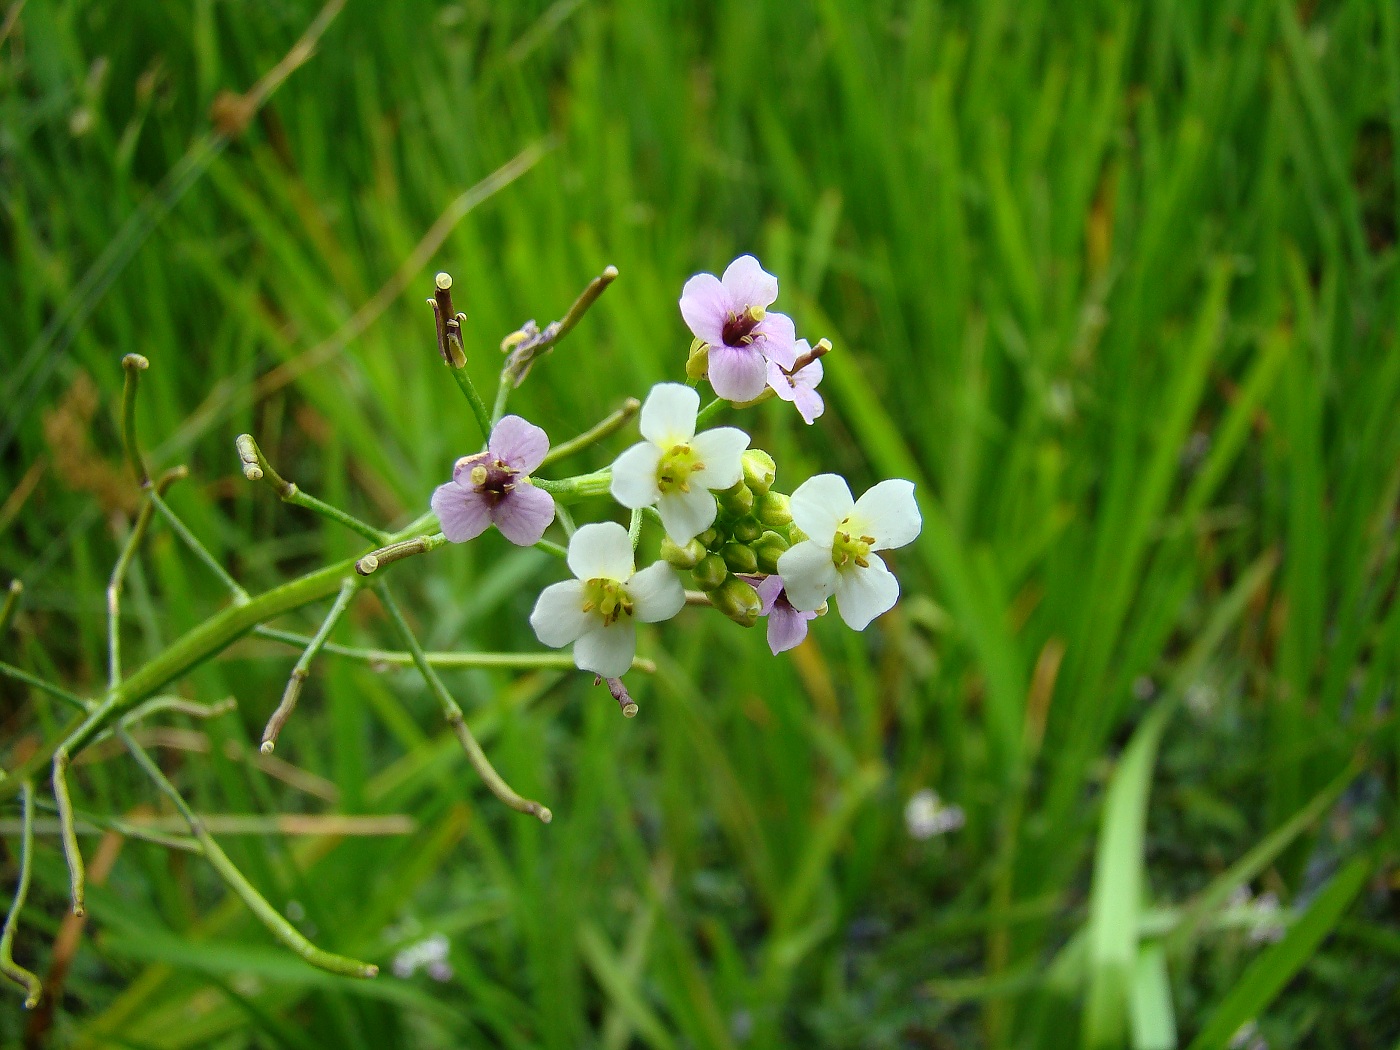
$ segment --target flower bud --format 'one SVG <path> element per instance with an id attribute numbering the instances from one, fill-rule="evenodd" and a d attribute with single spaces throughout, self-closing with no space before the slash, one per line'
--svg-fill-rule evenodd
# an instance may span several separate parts
<path id="1" fill-rule="evenodd" d="M 748 514 L 753 510 L 755 502 L 754 494 L 742 480 L 730 488 L 718 494 L 721 508 L 730 515 L 736 517 L 741 517 Z"/>
<path id="2" fill-rule="evenodd" d="M 701 559 L 692 570 L 696 583 L 702 590 L 711 591 L 719 587 L 724 581 L 728 573 L 728 569 L 723 558 L 717 553 L 710 553 Z"/>
<path id="3" fill-rule="evenodd" d="M 741 543 L 751 543 L 759 538 L 764 532 L 763 524 L 755 517 L 749 516 L 740 519 L 734 523 L 732 530 L 733 539 Z"/>
<path id="4" fill-rule="evenodd" d="M 693 539 L 683 546 L 676 545 L 669 537 L 663 539 L 660 549 L 661 558 L 677 569 L 693 569 L 696 565 L 707 553 L 704 545 L 700 543 L 698 539 Z"/>
<path id="5" fill-rule="evenodd" d="M 752 573 L 756 571 L 758 566 L 756 555 L 750 547 L 738 542 L 730 542 L 723 547 L 721 553 L 725 563 L 731 571 L 738 573 Z"/>
<path id="6" fill-rule="evenodd" d="M 763 449 L 751 448 L 743 453 L 742 460 L 745 484 L 758 496 L 768 492 L 776 477 L 776 465 L 772 457 Z"/>
<path id="7" fill-rule="evenodd" d="M 773 491 L 768 491 L 756 501 L 755 514 L 760 522 L 772 528 L 780 528 L 791 523 L 792 518 L 789 506 L 789 497 L 785 494 Z"/>
<path id="8" fill-rule="evenodd" d="M 696 538 L 706 550 L 714 550 L 720 538 L 720 534 L 716 528 L 711 527 L 698 535 Z"/>
<path id="9" fill-rule="evenodd" d="M 751 627 L 756 623 L 761 611 L 761 602 L 755 589 L 744 581 L 734 576 L 729 576 L 720 587 L 711 593 L 712 604 L 727 617 L 744 627 Z"/>
<path id="10" fill-rule="evenodd" d="M 689 379 L 697 381 L 706 378 L 708 371 L 708 360 L 709 344 L 697 338 L 692 341 L 686 365 L 686 374 Z"/>
<path id="11" fill-rule="evenodd" d="M 760 571 L 770 574 L 777 573 L 777 562 L 779 557 L 789 549 L 789 544 L 781 535 L 775 532 L 770 531 L 764 533 L 756 543 L 751 545 L 757 558 Z"/>

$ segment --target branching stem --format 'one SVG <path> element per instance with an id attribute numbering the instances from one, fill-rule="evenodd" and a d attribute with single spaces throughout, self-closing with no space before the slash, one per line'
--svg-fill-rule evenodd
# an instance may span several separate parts
<path id="1" fill-rule="evenodd" d="M 628 424 L 640 410 L 641 402 L 634 398 L 628 398 L 620 408 L 583 433 L 550 449 L 541 464 L 542 468 L 573 454 L 586 449 L 610 436 Z"/>
<path id="2" fill-rule="evenodd" d="M 349 606 L 359 587 L 353 578 L 346 578 L 342 583 L 335 602 L 315 635 L 310 640 L 293 668 L 280 703 L 269 719 L 263 732 L 260 750 L 265 754 L 270 754 L 274 749 L 277 738 L 283 726 L 295 709 L 303 685 L 309 674 L 310 666 L 315 657 L 328 640 L 330 634 Z"/>
<path id="3" fill-rule="evenodd" d="M 12 946 L 20 914 L 24 906 L 30 880 L 30 862 L 33 843 L 33 813 L 34 805 L 32 785 L 27 781 L 20 783 L 22 814 L 22 826 L 19 850 L 19 870 L 18 883 L 0 935 L 0 972 L 26 990 L 25 1007 L 31 1009 L 38 1005 L 42 989 L 40 980 L 36 975 L 18 964 L 13 959 Z"/>
<path id="4" fill-rule="evenodd" d="M 296 484 L 285 479 L 273 468 L 251 434 L 238 435 L 235 443 L 245 477 L 252 481 L 264 480 L 283 501 L 309 510 L 358 534 L 374 543 L 383 544 L 390 538 L 388 534 L 301 490 Z"/>

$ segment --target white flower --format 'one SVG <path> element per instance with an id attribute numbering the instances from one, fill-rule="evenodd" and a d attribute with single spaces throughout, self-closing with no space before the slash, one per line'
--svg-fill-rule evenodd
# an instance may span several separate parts
<path id="1" fill-rule="evenodd" d="M 632 666 L 636 645 L 635 622 L 659 622 L 675 616 L 685 604 L 684 588 L 670 566 L 660 561 L 637 573 L 634 567 L 633 550 L 627 530 L 615 522 L 585 524 L 571 537 L 566 560 L 576 579 L 550 585 L 541 593 L 529 620 L 541 643 L 557 648 L 574 643 L 575 665 L 609 679 L 619 677 Z"/>
<path id="2" fill-rule="evenodd" d="M 874 552 L 908 545 L 920 532 L 921 518 L 909 480 L 887 480 L 872 487 L 855 502 L 845 481 L 836 474 L 822 474 L 809 479 L 791 495 L 790 508 L 794 523 L 808 538 L 780 555 L 777 566 L 791 604 L 800 611 L 813 611 L 834 593 L 841 616 L 852 629 L 863 630 L 871 620 L 894 606 L 899 594 L 899 582 Z"/>
<path id="3" fill-rule="evenodd" d="M 749 445 L 749 436 L 737 428 L 725 427 L 695 433 L 700 398 L 695 390 L 682 384 L 666 383 L 654 386 L 642 408 L 639 428 L 645 440 L 624 451 L 612 466 L 611 493 L 618 502 L 632 510 L 655 505 L 669 538 L 682 546 L 711 526 L 718 509 L 712 492 L 726 490 L 743 477 L 742 455 Z"/>

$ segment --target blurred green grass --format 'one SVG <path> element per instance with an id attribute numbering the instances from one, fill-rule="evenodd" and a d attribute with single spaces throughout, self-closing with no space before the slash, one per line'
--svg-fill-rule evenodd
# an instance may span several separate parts
<path id="1" fill-rule="evenodd" d="M 659 674 L 633 684 L 643 715 L 626 723 L 584 676 L 460 673 L 451 677 L 505 775 L 558 814 L 542 829 L 484 797 L 413 679 L 324 657 L 277 754 L 316 775 L 319 797 L 268 776 L 246 758 L 292 664 L 291 651 L 249 641 L 187 680 L 191 697 L 238 696 L 241 712 L 207 726 L 207 755 L 162 754 L 205 811 L 410 813 L 419 830 L 409 838 L 225 841 L 259 887 L 326 945 L 387 964 L 403 944 L 443 931 L 455 976 L 348 984 L 283 956 L 199 866 L 131 842 L 101 888 L 55 1024 L 64 1043 L 136 1046 L 1132 1046 L 1219 1045 L 1253 1009 L 1270 1045 L 1390 1047 L 1400 1035 L 1394 1000 L 1394 687 L 1400 665 L 1397 202 L 1400 18 L 1388 3 L 958 4 L 872 0 L 351 5 L 248 129 L 223 145 L 207 117 L 220 90 L 243 91 L 283 56 L 317 9 L 300 1 L 150 5 L 33 0 L 6 8 L 0 101 L 3 466 L 0 572 L 26 581 L 26 610 L 6 657 L 88 688 L 103 676 L 102 592 L 125 499 L 112 413 L 121 353 L 150 357 L 141 428 L 161 465 L 192 464 L 170 501 L 250 588 L 359 547 L 241 481 L 231 438 L 251 430 L 291 480 L 376 522 L 407 521 L 474 436 L 469 415 L 437 362 L 425 296 L 435 269 L 453 272 L 479 384 L 490 380 L 499 338 L 528 318 L 558 317 L 588 278 L 611 262 L 623 276 L 522 390 L 516 407 L 562 439 L 682 367 L 688 338 L 674 304 L 685 276 L 753 250 L 776 275 L 801 333 L 832 338 L 826 416 L 810 432 L 781 404 L 750 417 L 787 490 L 819 470 L 918 482 L 926 531 L 897 561 L 905 601 L 865 636 L 822 620 L 811 648 L 774 661 L 758 635 L 687 619 L 644 640 Z M 549 559 L 490 539 L 400 568 L 423 641 L 432 648 L 533 648 L 524 621 Z M 132 582 L 133 661 L 219 605 L 219 588 L 162 532 Z M 444 208 L 520 150 L 543 146 L 542 160 L 458 221 L 401 292 L 390 283 Z M 18 950 L 42 972 L 67 890 L 60 853 L 46 842 Z M 1308 910 L 1283 942 L 1262 950 L 1225 904 L 1239 881 Z M 96 813 L 155 800 L 120 761 L 83 767 L 76 794 Z M 924 842 L 905 833 L 903 803 L 924 786 L 966 810 L 965 828 Z M 58 713 L 4 684 L 6 741 L 55 729 Z M 336 637 L 364 645 L 385 642 L 383 616 L 366 602 Z M 24 1019 L 4 1012 L 0 1036 L 18 1041 Z"/>

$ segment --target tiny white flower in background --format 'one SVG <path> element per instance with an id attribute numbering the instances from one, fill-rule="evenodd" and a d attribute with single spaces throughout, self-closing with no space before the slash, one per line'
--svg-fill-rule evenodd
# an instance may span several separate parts
<path id="1" fill-rule="evenodd" d="M 573 642 L 575 665 L 605 678 L 618 678 L 631 667 L 636 647 L 635 622 L 659 622 L 675 616 L 685 604 L 685 592 L 672 567 L 660 561 L 639 572 L 635 570 L 633 550 L 627 530 L 613 521 L 584 525 L 576 531 L 569 544 L 567 558 L 569 568 L 577 578 L 548 586 L 541 594 L 529 619 L 541 643 L 558 649 Z"/>
<path id="2" fill-rule="evenodd" d="M 937 794 L 930 789 L 922 789 L 914 794 L 906 805 L 904 813 L 907 832 L 914 839 L 923 840 L 961 828 L 965 823 L 965 813 L 961 807 L 954 805 L 944 805 Z"/>
<path id="3" fill-rule="evenodd" d="M 799 611 L 813 611 L 834 594 L 842 620 L 858 632 L 895 604 L 899 594 L 899 583 L 875 552 L 908 545 L 921 531 L 921 518 L 910 481 L 894 479 L 881 482 L 854 501 L 846 482 L 836 474 L 822 474 L 809 479 L 791 495 L 790 508 L 794 523 L 808 538 L 780 555 L 777 567 L 792 606 Z"/>
<path id="4" fill-rule="evenodd" d="M 447 960 L 451 943 L 445 935 L 438 933 L 423 940 L 407 946 L 395 955 L 392 965 L 393 974 L 403 980 L 411 976 L 422 967 L 434 981 L 443 982 L 450 980 L 454 972 Z"/>
<path id="5" fill-rule="evenodd" d="M 712 525 L 718 512 L 713 492 L 733 487 L 743 476 L 742 456 L 749 444 L 749 436 L 735 427 L 722 427 L 695 434 L 700 397 L 694 389 L 681 384 L 665 383 L 654 386 L 641 409 L 639 427 L 645 440 L 624 451 L 612 466 L 611 494 L 622 505 L 633 510 L 655 505 L 669 538 L 681 547 Z"/>

